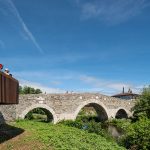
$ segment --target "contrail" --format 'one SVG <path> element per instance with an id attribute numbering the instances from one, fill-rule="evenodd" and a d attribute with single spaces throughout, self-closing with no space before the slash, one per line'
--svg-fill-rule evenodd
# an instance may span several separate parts
<path id="1" fill-rule="evenodd" d="M 1 2 L 6 3 L 6 4 L 8 7 L 8 8 L 18 20 L 22 27 L 24 32 L 26 33 L 29 38 L 33 43 L 40 53 L 44 54 L 44 52 L 42 48 L 41 48 L 33 35 L 26 25 L 19 13 L 17 9 L 12 1 L 13 0 L 0 0 Z"/>

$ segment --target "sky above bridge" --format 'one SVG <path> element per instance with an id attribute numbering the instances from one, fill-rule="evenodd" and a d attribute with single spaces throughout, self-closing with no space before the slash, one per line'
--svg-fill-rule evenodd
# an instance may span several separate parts
<path id="1" fill-rule="evenodd" d="M 21 85 L 28 85 L 36 88 L 40 88 L 44 91 L 49 92 L 63 92 L 67 91 L 82 92 L 98 92 L 111 95 L 122 91 L 123 85 L 126 89 L 132 88 L 134 92 L 138 92 L 144 86 L 149 84 L 150 70 L 149 68 L 150 64 L 150 0 L 0 0 L 0 63 L 4 64 L 4 68 L 9 68 L 14 77 L 19 79 Z"/>

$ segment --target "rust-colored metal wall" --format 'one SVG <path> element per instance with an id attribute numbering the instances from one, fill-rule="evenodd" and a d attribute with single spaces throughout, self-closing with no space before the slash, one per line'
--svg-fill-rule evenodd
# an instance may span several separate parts
<path id="1" fill-rule="evenodd" d="M 10 76 L 5 74 L 2 72 L 0 72 L 0 104 L 18 104 L 18 97 L 19 91 L 18 93 L 19 87 L 19 82 L 17 80 Z"/>

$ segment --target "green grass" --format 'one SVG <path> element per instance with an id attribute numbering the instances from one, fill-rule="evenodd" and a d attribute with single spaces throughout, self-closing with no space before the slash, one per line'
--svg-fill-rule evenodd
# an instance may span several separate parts
<path id="1" fill-rule="evenodd" d="M 124 150 L 124 148 L 123 147 L 119 147 L 115 142 L 112 142 L 107 140 L 103 137 L 94 133 L 89 133 L 87 132 L 76 128 L 70 127 L 60 124 L 53 125 L 53 124 L 39 122 L 29 121 L 18 121 L 15 123 L 13 123 L 13 126 L 24 129 L 26 131 L 31 133 L 30 136 L 26 137 L 29 139 L 23 139 L 25 140 L 29 140 L 30 142 L 36 140 L 34 141 L 38 141 L 43 144 L 44 144 L 45 150 L 53 149 L 56 150 Z"/>

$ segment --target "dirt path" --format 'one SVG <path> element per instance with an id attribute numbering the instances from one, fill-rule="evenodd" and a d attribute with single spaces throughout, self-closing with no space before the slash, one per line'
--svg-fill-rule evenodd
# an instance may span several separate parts
<path id="1" fill-rule="evenodd" d="M 1 144 L 0 145 L 0 150 L 42 150 L 46 149 L 44 145 L 38 141 L 36 140 L 30 140 L 30 137 L 31 133 L 30 133 L 26 131 L 21 134 L 9 140 L 4 142 Z"/>

